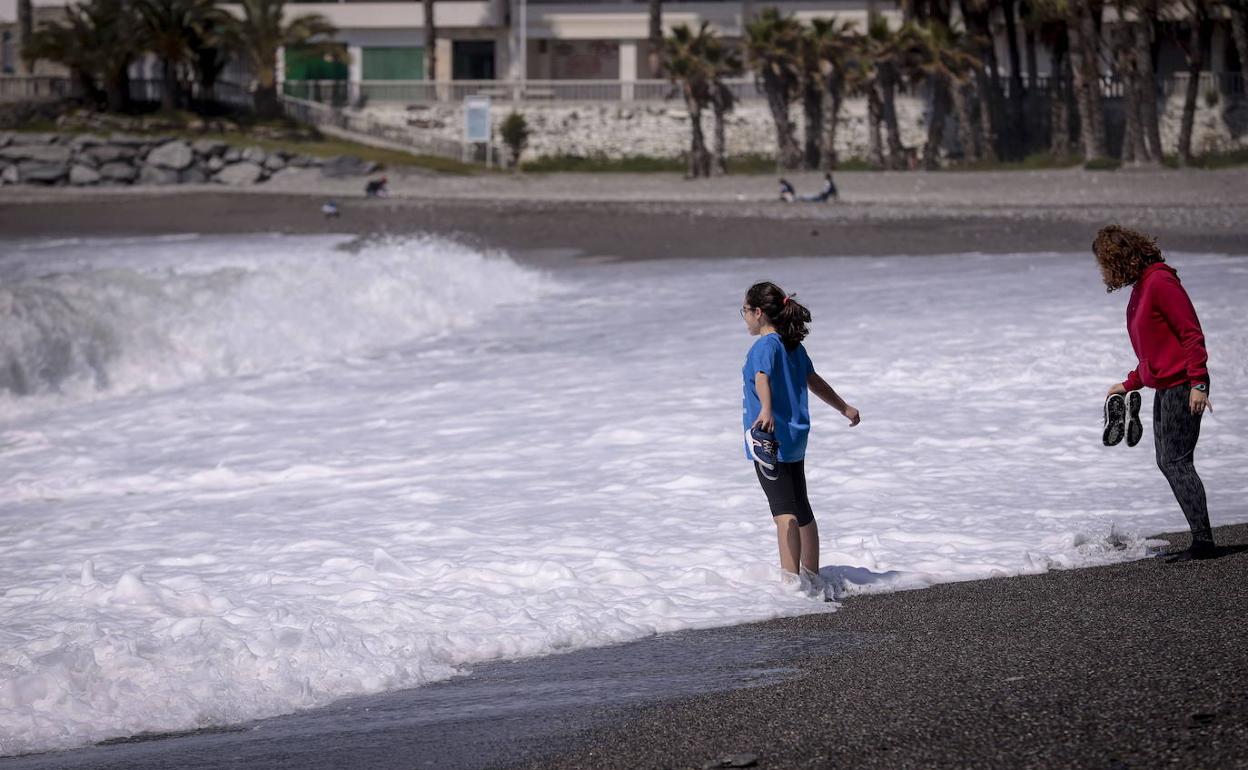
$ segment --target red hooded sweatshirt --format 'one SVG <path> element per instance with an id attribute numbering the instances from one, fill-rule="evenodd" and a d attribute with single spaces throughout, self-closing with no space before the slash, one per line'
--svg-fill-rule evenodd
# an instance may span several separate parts
<path id="1" fill-rule="evenodd" d="M 1155 263 L 1147 266 L 1135 284 L 1126 311 L 1128 333 L 1138 360 L 1138 367 L 1129 373 L 1122 384 L 1129 392 L 1145 386 L 1163 389 L 1185 384 L 1208 383 L 1207 354 L 1204 335 L 1194 308 L 1174 269 L 1164 263 Z"/>

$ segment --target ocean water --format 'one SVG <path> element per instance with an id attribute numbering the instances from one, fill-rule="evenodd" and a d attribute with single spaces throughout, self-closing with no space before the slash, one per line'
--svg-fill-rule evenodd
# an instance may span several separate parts
<path id="1" fill-rule="evenodd" d="M 750 343 L 736 310 L 749 283 L 767 277 L 798 293 L 815 314 L 808 349 L 820 372 L 864 415 L 853 430 L 834 412 L 817 404 L 806 469 L 823 539 L 823 573 L 843 595 L 1134 559 L 1148 554 L 1147 535 L 1186 526 L 1153 462 L 1150 435 L 1136 448 L 1100 446 L 1101 397 L 1133 364 L 1122 320 L 1126 294 L 1105 295 L 1089 256 L 1050 254 L 631 263 L 539 270 L 430 237 L 354 244 L 344 237 L 197 237 L 0 243 L 0 755 L 76 746 L 120 736 L 229 724 L 448 678 L 481 662 L 607 645 L 659 633 L 836 609 L 778 581 L 773 529 L 751 468 L 740 454 L 740 364 Z M 1217 255 L 1172 255 L 1209 336 L 1215 410 L 1206 420 L 1198 455 L 1216 525 L 1248 520 L 1248 426 L 1243 407 L 1248 364 L 1248 261 Z"/>

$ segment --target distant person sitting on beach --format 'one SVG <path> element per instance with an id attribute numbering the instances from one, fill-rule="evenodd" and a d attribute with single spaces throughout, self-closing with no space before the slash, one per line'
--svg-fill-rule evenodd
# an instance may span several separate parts
<path id="1" fill-rule="evenodd" d="M 827 172 L 824 177 L 825 181 L 824 186 L 820 193 L 812 196 L 803 196 L 802 201 L 821 202 L 839 199 L 839 194 L 830 172 Z"/>
<path id="2" fill-rule="evenodd" d="M 782 178 L 779 181 L 780 194 L 779 195 L 780 200 L 784 202 L 793 202 L 796 198 L 796 192 L 792 185 L 786 180 Z"/>
<path id="3" fill-rule="evenodd" d="M 774 283 L 762 282 L 749 287 L 740 312 L 750 335 L 759 337 L 748 352 L 743 371 L 743 416 L 746 458 L 753 461 L 757 477 L 767 497 L 777 532 L 781 568 L 787 573 L 801 576 L 812 591 L 820 588 L 818 531 L 807 495 L 804 461 L 810 422 L 808 391 L 844 415 L 852 427 L 860 423 L 860 412 L 844 401 L 816 371 L 801 341 L 807 336 L 811 313 Z"/>
<path id="4" fill-rule="evenodd" d="M 331 200 L 327 200 L 321 207 L 321 211 L 325 218 L 337 218 L 339 215 L 339 208 L 335 201 Z"/>
<path id="5" fill-rule="evenodd" d="M 1133 446 L 1142 438 L 1143 427 L 1139 419 L 1141 387 L 1153 387 L 1153 428 L 1156 463 L 1167 480 L 1190 527 L 1192 539 L 1189 549 L 1165 554 L 1166 561 L 1180 562 L 1217 556 L 1207 507 L 1206 492 L 1193 461 L 1204 412 L 1213 408 L 1209 400 L 1210 380 L 1204 334 L 1192 302 L 1173 268 L 1168 265 L 1152 237 L 1112 224 L 1098 231 L 1092 247 L 1107 292 L 1132 286 L 1126 312 L 1127 331 L 1139 365 L 1108 389 L 1104 410 L 1106 423 L 1102 441 L 1109 446 L 1118 444 L 1125 435 L 1128 446 Z"/>
<path id="6" fill-rule="evenodd" d="M 383 176 L 378 179 L 369 181 L 366 185 L 365 192 L 368 197 L 388 197 L 387 182 L 387 178 Z"/>

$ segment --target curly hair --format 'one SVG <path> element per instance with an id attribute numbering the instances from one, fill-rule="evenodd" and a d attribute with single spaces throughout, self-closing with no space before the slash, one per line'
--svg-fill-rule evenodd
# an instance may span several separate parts
<path id="1" fill-rule="evenodd" d="M 1092 248 L 1108 293 L 1134 284 L 1149 265 L 1165 261 L 1154 238 L 1130 229 L 1115 224 L 1101 228 L 1095 237 Z"/>
<path id="2" fill-rule="evenodd" d="M 792 350 L 810 333 L 807 324 L 811 321 L 811 315 L 808 309 L 795 300 L 795 295 L 786 294 L 778 285 L 770 282 L 761 282 L 753 285 L 747 291 L 745 302 L 749 307 L 760 308 L 776 329 L 786 349 Z"/>

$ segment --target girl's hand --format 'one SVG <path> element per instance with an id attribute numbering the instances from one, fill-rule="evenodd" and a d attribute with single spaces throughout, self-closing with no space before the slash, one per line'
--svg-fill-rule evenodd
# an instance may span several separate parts
<path id="1" fill-rule="evenodd" d="M 1194 415 L 1201 415 L 1206 409 L 1213 411 L 1212 405 L 1208 398 L 1207 393 L 1194 389 L 1190 391 L 1189 404 L 1190 411 Z"/>
<path id="2" fill-rule="evenodd" d="M 1127 391 L 1121 382 L 1119 382 L 1110 387 L 1107 394 L 1107 397 L 1112 395 L 1117 394 L 1125 395 Z"/>
<path id="3" fill-rule="evenodd" d="M 760 412 L 752 427 L 758 427 L 767 432 L 774 432 L 774 418 L 770 410 L 765 409 Z"/>
<path id="4" fill-rule="evenodd" d="M 860 422 L 860 413 L 858 409 L 847 404 L 843 414 L 849 421 L 851 427 L 857 426 Z"/>

